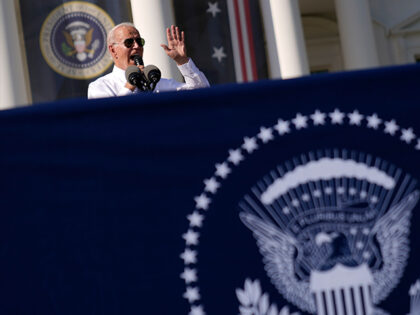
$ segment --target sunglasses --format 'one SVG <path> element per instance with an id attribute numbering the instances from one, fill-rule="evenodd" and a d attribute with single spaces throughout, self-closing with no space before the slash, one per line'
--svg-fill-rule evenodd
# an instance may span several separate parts
<path id="1" fill-rule="evenodd" d="M 145 43 L 145 40 L 143 38 L 139 37 L 135 38 L 129 38 L 125 39 L 123 43 L 126 48 L 130 48 L 133 47 L 134 43 L 134 41 L 139 45 L 137 46 L 143 47 Z"/>

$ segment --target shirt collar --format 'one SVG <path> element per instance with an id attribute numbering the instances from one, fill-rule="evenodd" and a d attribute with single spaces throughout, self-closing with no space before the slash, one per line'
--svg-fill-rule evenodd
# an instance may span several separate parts
<path id="1" fill-rule="evenodd" d="M 113 73 L 113 75 L 121 81 L 124 82 L 126 81 L 125 74 L 125 70 L 123 70 L 114 65 L 112 73 Z"/>

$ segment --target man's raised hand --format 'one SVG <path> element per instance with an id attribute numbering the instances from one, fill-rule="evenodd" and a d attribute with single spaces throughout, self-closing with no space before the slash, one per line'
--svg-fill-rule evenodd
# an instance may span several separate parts
<path id="1" fill-rule="evenodd" d="M 161 46 L 165 51 L 167 55 L 177 63 L 177 65 L 181 65 L 187 63 L 189 59 L 187 56 L 184 38 L 184 31 L 180 32 L 178 27 L 173 25 L 169 28 L 167 28 L 166 32 L 168 45 L 162 44 Z"/>

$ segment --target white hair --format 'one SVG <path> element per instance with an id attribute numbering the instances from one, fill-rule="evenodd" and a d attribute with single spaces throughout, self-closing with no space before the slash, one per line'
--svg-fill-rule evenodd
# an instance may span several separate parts
<path id="1" fill-rule="evenodd" d="M 113 27 L 109 32 L 107 36 L 107 44 L 108 46 L 114 44 L 115 42 L 115 32 L 118 28 L 123 27 L 132 27 L 136 29 L 135 25 L 133 23 L 129 22 L 123 22 Z"/>

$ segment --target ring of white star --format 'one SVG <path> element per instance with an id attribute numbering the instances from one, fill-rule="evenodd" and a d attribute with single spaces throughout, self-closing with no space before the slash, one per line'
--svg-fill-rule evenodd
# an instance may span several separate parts
<path id="1" fill-rule="evenodd" d="M 365 122 L 365 127 L 377 131 L 381 131 L 390 136 L 396 136 L 399 131 L 398 139 L 404 143 L 410 145 L 416 138 L 415 150 L 420 150 L 420 138 L 418 138 L 411 127 L 405 129 L 398 125 L 395 119 L 385 120 L 379 117 L 377 113 L 373 113 L 369 115 L 364 115 L 356 109 L 350 113 L 341 112 L 337 107 L 333 112 L 321 112 L 318 108 L 314 112 L 304 116 L 300 113 L 288 120 L 279 119 L 275 125 L 269 128 L 262 126 L 257 134 L 253 137 L 244 137 L 243 142 L 239 148 L 229 150 L 229 155 L 225 161 L 215 164 L 215 173 L 210 177 L 203 181 L 205 188 L 201 195 L 194 197 L 194 202 L 196 206 L 193 212 L 187 216 L 189 223 L 188 231 L 182 235 L 186 245 L 184 252 L 180 254 L 180 258 L 184 261 L 184 269 L 180 276 L 185 282 L 186 289 L 182 296 L 189 302 L 191 309 L 191 314 L 198 315 L 205 315 L 204 308 L 200 303 L 201 297 L 199 293 L 199 288 L 196 284 L 198 280 L 197 270 L 193 268 L 197 261 L 198 251 L 191 248 L 198 246 L 200 233 L 196 230 L 202 227 L 205 217 L 204 213 L 208 211 L 211 203 L 210 195 L 215 195 L 221 186 L 221 181 L 227 178 L 232 171 L 232 167 L 236 166 L 246 159 L 246 153 L 249 155 L 258 150 L 260 146 L 275 139 L 275 133 L 277 130 L 277 136 L 284 136 L 294 131 L 299 131 L 310 127 L 310 123 L 312 120 L 312 127 L 326 126 L 329 118 L 330 124 L 334 126 L 347 124 L 351 127 L 364 127 L 362 122 Z M 284 212 L 291 211 L 285 207 Z"/>

